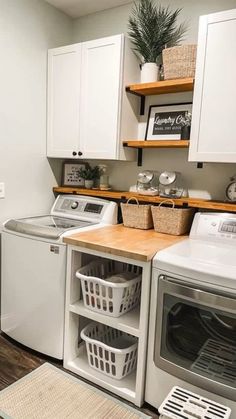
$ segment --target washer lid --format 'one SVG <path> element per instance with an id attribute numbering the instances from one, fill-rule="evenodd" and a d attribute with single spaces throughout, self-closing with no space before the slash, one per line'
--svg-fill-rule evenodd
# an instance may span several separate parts
<path id="1" fill-rule="evenodd" d="M 187 239 L 183 241 L 167 248 L 157 253 L 153 260 L 153 267 L 175 274 L 205 282 L 235 289 L 236 292 L 236 249 L 235 245 L 222 244 L 192 239 Z"/>
<path id="2" fill-rule="evenodd" d="M 69 230 L 77 229 L 85 227 L 96 224 L 96 223 L 80 220 L 76 220 L 67 218 L 51 216 L 50 214 L 45 216 L 41 216 L 33 217 L 18 219 L 11 219 L 4 224 L 5 230 L 9 230 L 24 234 L 46 238 L 57 240 L 62 234 Z"/>

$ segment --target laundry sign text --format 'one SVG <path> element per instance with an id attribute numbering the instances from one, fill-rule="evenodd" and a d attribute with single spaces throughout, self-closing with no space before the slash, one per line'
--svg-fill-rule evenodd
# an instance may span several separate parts
<path id="1" fill-rule="evenodd" d="M 145 140 L 167 140 L 165 139 L 180 140 L 181 138 L 181 130 L 185 120 L 186 113 L 191 112 L 192 104 L 190 103 L 186 103 L 182 104 L 162 105 L 154 105 L 150 106 L 149 111 L 147 127 L 146 131 Z"/>
<path id="2" fill-rule="evenodd" d="M 183 112 L 174 112 L 170 113 L 168 112 L 160 113 L 156 113 L 155 115 L 153 127 L 153 135 L 160 133 L 166 134 L 181 133 L 181 129 L 183 121 L 184 121 L 185 111 L 181 111 Z"/>

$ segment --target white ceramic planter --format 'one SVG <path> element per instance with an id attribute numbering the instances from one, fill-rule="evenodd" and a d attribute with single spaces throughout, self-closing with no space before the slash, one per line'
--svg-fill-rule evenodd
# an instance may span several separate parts
<path id="1" fill-rule="evenodd" d="M 160 80 L 159 67 L 156 63 L 145 63 L 142 65 L 141 74 L 141 83 L 155 82 L 156 81 Z"/>
<path id="2" fill-rule="evenodd" d="M 85 188 L 90 189 L 93 187 L 94 183 L 94 181 L 92 180 L 85 180 Z"/>

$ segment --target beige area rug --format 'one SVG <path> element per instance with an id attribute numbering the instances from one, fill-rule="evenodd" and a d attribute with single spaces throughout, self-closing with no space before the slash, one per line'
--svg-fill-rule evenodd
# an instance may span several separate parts
<path id="1" fill-rule="evenodd" d="M 7 419 L 84 419 L 148 419 L 150 417 L 127 405 L 99 390 L 64 372 L 50 364 L 46 363 L 0 392 L 0 414 L 2 418 Z"/>

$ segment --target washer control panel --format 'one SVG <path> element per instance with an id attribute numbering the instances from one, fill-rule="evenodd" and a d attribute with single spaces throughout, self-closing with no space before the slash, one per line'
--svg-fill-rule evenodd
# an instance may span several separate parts
<path id="1" fill-rule="evenodd" d="M 190 238 L 199 239 L 211 240 L 215 241 L 222 240 L 226 241 L 227 243 L 232 242 L 236 239 L 236 214 L 224 213 L 219 213 L 198 213 L 195 215 L 190 234 Z"/>
<path id="2" fill-rule="evenodd" d="M 97 203 L 77 200 L 73 199 L 65 198 L 61 200 L 61 204 L 57 206 L 54 210 L 59 210 L 60 212 L 64 212 L 68 213 L 72 210 L 77 213 L 83 214 L 84 213 L 88 213 L 99 214 L 101 213 L 104 206 L 104 205 L 99 204 Z"/>
<path id="3" fill-rule="evenodd" d="M 84 220 L 94 222 L 106 222 L 112 224 L 117 224 L 117 204 L 114 202 L 88 196 L 76 195 L 59 195 L 56 199 L 51 211 L 51 215 L 61 217 Z"/>
<path id="4" fill-rule="evenodd" d="M 102 204 L 100 199 L 96 202 L 95 198 L 76 196 L 70 197 L 72 196 L 60 196 L 56 202 L 53 209 L 54 213 L 56 212 L 63 213 L 69 217 L 70 214 L 74 214 L 78 217 L 83 216 L 92 216 L 92 217 L 100 215 L 107 204 L 106 200 Z"/>

